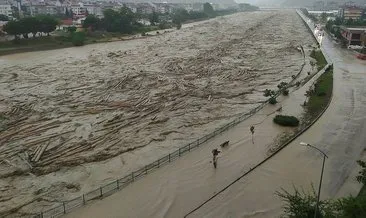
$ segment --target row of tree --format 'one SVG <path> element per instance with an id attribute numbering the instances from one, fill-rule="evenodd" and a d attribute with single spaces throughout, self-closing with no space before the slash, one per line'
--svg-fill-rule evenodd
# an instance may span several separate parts
<path id="1" fill-rule="evenodd" d="M 93 15 L 88 15 L 84 21 L 83 26 L 84 28 L 88 28 L 92 30 L 102 30 L 110 32 L 131 33 L 135 30 L 142 25 L 137 22 L 138 16 L 134 13 L 128 8 L 124 6 L 120 10 L 116 11 L 117 10 L 108 9 L 103 12 L 104 18 L 101 19 Z"/>
<path id="2" fill-rule="evenodd" d="M 51 32 L 55 30 L 57 25 L 59 24 L 59 21 L 55 18 L 51 16 L 47 15 L 39 15 L 41 16 L 23 18 L 19 20 L 10 21 L 4 26 L 3 30 L 9 34 L 15 36 L 15 38 L 19 38 L 20 35 L 23 35 L 24 38 L 28 38 L 28 36 L 31 32 L 33 35 L 33 37 L 35 37 L 37 33 L 46 33 L 48 36 L 50 32 Z"/>

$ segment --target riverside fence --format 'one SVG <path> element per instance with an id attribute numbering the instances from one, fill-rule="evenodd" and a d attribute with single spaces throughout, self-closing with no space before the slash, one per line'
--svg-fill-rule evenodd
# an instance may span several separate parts
<path id="1" fill-rule="evenodd" d="M 269 100 L 266 100 L 258 106 L 248 112 L 241 115 L 225 125 L 215 130 L 211 133 L 200 138 L 186 145 L 181 147 L 175 151 L 137 170 L 132 172 L 126 176 L 118 179 L 80 196 L 70 200 L 62 202 L 59 205 L 47 210 L 41 212 L 32 217 L 39 218 L 52 218 L 61 216 L 71 211 L 76 208 L 80 207 L 87 204 L 87 203 L 97 199 L 101 199 L 114 193 L 119 190 L 123 189 L 131 183 L 137 180 L 146 175 L 150 172 L 163 166 L 169 163 L 200 146 L 202 144 L 247 119 L 262 109 L 267 105 Z M 289 85 L 293 84 L 302 71 L 304 67 L 305 63 L 305 54 L 301 46 L 301 50 L 304 57 L 304 62 L 299 71 L 292 79 L 289 83 Z M 274 97 L 277 97 L 282 93 L 279 91 L 277 91 Z"/>

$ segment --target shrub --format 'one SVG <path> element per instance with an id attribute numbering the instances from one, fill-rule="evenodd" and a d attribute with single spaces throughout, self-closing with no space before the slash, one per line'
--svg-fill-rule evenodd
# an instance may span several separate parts
<path id="1" fill-rule="evenodd" d="M 290 90 L 286 89 L 282 91 L 282 93 L 284 96 L 288 96 L 289 95 L 289 91 Z"/>
<path id="2" fill-rule="evenodd" d="M 72 44 L 75 46 L 80 46 L 84 45 L 85 39 L 85 33 L 83 32 L 76 32 L 72 34 Z"/>
<path id="3" fill-rule="evenodd" d="M 146 34 L 147 33 L 143 32 L 142 31 L 141 36 L 146 36 Z"/>
<path id="4" fill-rule="evenodd" d="M 279 88 L 277 89 L 282 89 L 287 87 L 288 84 L 285 82 L 281 82 L 277 87 Z"/>
<path id="5" fill-rule="evenodd" d="M 264 92 L 264 96 L 267 97 L 274 96 L 276 94 L 275 91 L 268 89 L 267 88 Z"/>
<path id="6" fill-rule="evenodd" d="M 288 126 L 295 127 L 299 125 L 299 121 L 296 117 L 292 116 L 282 115 L 276 115 L 274 119 L 273 118 L 273 122 L 282 126 Z"/>
<path id="7" fill-rule="evenodd" d="M 271 96 L 271 90 L 267 89 L 264 91 L 264 96 L 267 97 Z"/>
<path id="8" fill-rule="evenodd" d="M 269 100 L 269 103 L 273 105 L 277 103 L 277 101 L 275 97 L 271 97 Z"/>

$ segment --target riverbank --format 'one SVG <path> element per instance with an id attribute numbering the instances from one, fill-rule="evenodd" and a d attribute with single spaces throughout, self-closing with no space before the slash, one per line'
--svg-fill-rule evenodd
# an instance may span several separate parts
<path id="1" fill-rule="evenodd" d="M 16 41 L 13 40 L 0 42 L 0 56 L 25 52 L 40 51 L 59 49 L 64 48 L 75 47 L 72 43 L 71 37 L 67 36 L 67 32 L 62 34 L 63 35 L 38 37 L 36 38 L 23 39 Z M 151 28 L 147 29 L 146 34 L 137 33 L 130 35 L 123 34 L 117 33 L 111 33 L 105 32 L 97 34 L 93 33 L 87 34 L 86 41 L 85 39 L 84 45 L 121 41 L 131 40 L 133 39 L 150 37 L 156 35 L 158 31 L 159 34 L 164 33 L 170 30 L 160 30 L 156 27 Z"/>

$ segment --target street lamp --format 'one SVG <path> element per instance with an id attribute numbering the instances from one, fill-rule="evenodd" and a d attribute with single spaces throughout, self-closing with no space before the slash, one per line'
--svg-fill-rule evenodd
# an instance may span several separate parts
<path id="1" fill-rule="evenodd" d="M 319 186 L 317 198 L 316 207 L 314 215 L 314 218 L 316 218 L 317 212 L 319 209 L 319 204 L 321 188 L 323 175 L 325 160 L 325 159 L 329 157 L 321 150 L 314 146 L 308 143 L 302 142 L 300 142 L 300 146 L 301 145 L 305 146 L 310 147 L 317 150 L 318 151 L 322 154 L 323 154 L 323 160 L 321 173 Z"/>

